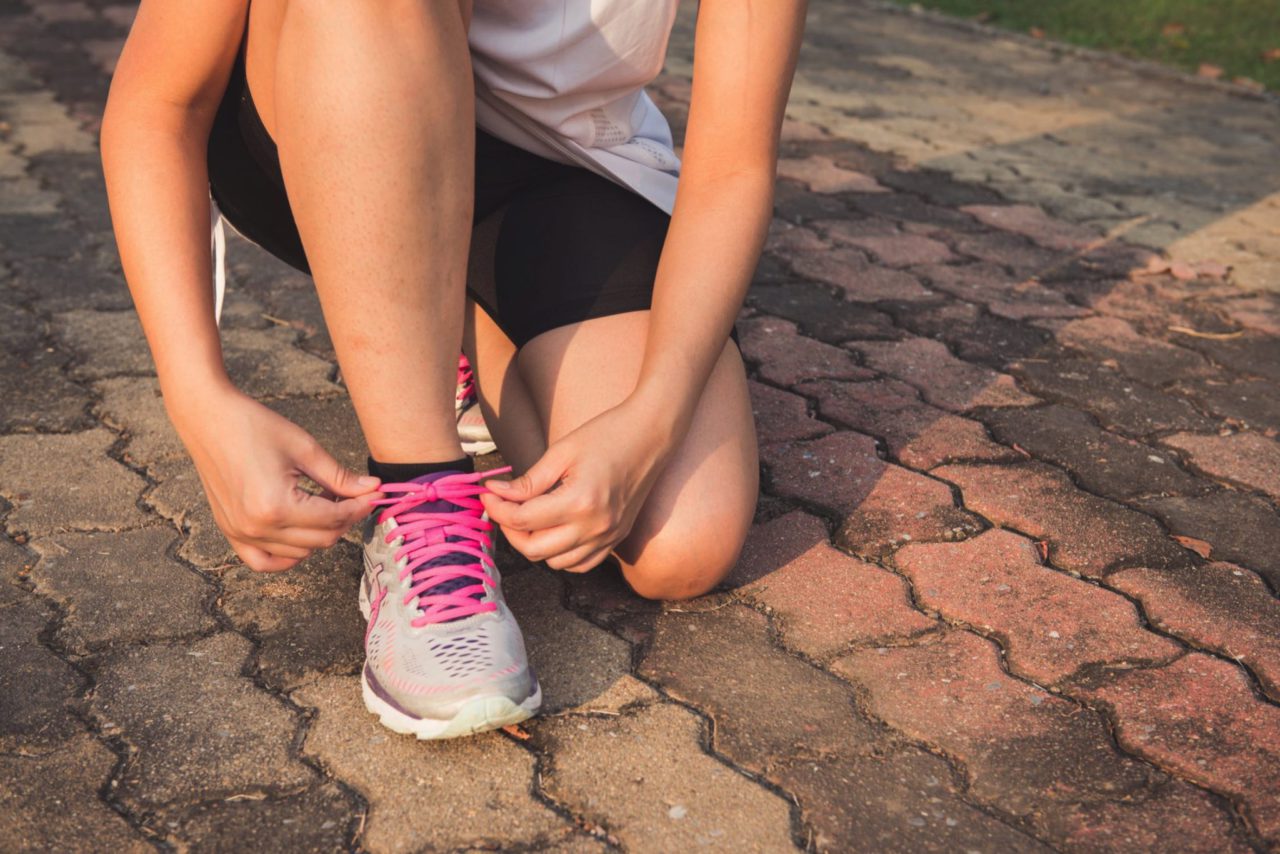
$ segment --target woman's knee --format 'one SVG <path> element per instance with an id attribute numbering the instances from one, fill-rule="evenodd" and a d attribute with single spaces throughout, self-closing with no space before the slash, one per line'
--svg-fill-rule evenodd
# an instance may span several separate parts
<path id="1" fill-rule="evenodd" d="M 686 600 L 708 593 L 731 572 L 740 555 L 751 520 L 750 519 L 703 519 L 701 524 L 676 527 L 669 525 L 642 543 L 627 541 L 617 550 L 624 576 L 635 592 L 645 598 L 657 600 Z"/>

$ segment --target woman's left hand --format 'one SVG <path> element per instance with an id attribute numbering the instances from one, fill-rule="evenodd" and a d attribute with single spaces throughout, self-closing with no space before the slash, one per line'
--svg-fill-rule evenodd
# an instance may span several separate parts
<path id="1" fill-rule="evenodd" d="M 480 497 L 490 518 L 501 526 L 510 544 L 532 561 L 544 561 L 553 569 L 582 573 L 595 567 L 629 534 L 639 511 L 670 454 L 670 442 L 656 438 L 650 422 L 627 401 L 603 413 L 555 442 L 525 474 L 511 481 L 491 480 L 485 482 L 491 492 Z"/>

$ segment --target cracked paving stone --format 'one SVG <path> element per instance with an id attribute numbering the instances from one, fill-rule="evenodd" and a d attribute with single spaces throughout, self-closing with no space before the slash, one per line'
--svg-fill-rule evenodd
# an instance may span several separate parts
<path id="1" fill-rule="evenodd" d="M 1053 565 L 1094 579 L 1116 569 L 1138 566 L 1161 568 L 1189 565 L 1190 553 L 1168 538 L 1152 518 L 1077 488 L 1062 471 L 1037 461 L 1013 465 L 949 465 L 933 470 L 934 475 L 961 487 L 964 506 L 998 524 L 1047 541 L 1049 560 Z"/>
<path id="2" fill-rule="evenodd" d="M 1042 684 L 1055 684 L 1087 665 L 1167 662 L 1184 652 L 1180 645 L 1142 629 L 1134 606 L 1123 597 L 1042 565 L 1032 541 L 1008 531 L 994 528 L 962 543 L 907 545 L 896 554 L 895 563 L 911 580 L 921 605 L 937 610 L 945 619 L 962 621 L 1002 637 L 1011 671 Z"/>
<path id="3" fill-rule="evenodd" d="M 227 569 L 222 577 L 221 610 L 236 628 L 254 638 L 257 644 L 257 667 L 264 682 L 274 690 L 289 691 L 329 674 L 356 674 L 363 660 L 363 640 L 365 624 L 357 605 L 358 584 L 363 567 L 360 548 L 342 541 L 332 548 L 321 550 L 285 573 L 260 573 L 240 565 Z"/>
<path id="4" fill-rule="evenodd" d="M 924 338 L 914 338 L 895 342 L 853 342 L 849 346 L 861 354 L 872 368 L 891 375 L 921 389 L 922 395 L 927 402 L 954 412 L 963 412 L 980 406 L 999 407 L 1022 407 L 1038 403 L 1037 399 L 1019 390 L 1012 377 L 962 361 L 953 356 L 942 342 Z"/>
<path id="5" fill-rule="evenodd" d="M 785 254 L 788 262 L 797 275 L 841 289 L 846 300 L 862 303 L 872 303 L 889 300 L 908 301 L 912 302 L 936 299 L 936 294 L 927 288 L 914 276 L 904 271 L 891 269 L 872 264 L 864 253 L 856 249 L 841 248 L 814 252 L 795 251 Z"/>
<path id="6" fill-rule="evenodd" d="M 179 810 L 162 812 L 156 828 L 166 836 L 178 838 L 192 852 L 244 852 L 248 851 L 313 852 L 346 850 L 348 834 L 358 821 L 358 805 L 334 783 L 326 783 L 300 793 L 282 798 L 262 799 L 256 793 L 242 798 L 234 795 L 220 801 Z"/>
<path id="7" fill-rule="evenodd" d="M 153 377 L 116 377 L 93 384 L 101 399 L 95 410 L 107 425 L 127 434 L 127 442 L 123 450 L 123 457 L 134 465 L 154 470 L 159 463 L 186 457 L 186 451 L 168 418 L 157 380 Z"/>
<path id="8" fill-rule="evenodd" d="M 519 845 L 539 847 L 572 831 L 566 821 L 534 797 L 535 757 L 497 732 L 440 741 L 419 741 L 384 729 L 363 705 L 358 677 L 328 676 L 294 692 L 293 700 L 318 711 L 308 727 L 303 750 L 339 779 L 356 789 L 368 802 L 368 814 L 360 844 L 371 852 L 419 851 L 425 848 L 448 850 L 464 847 L 505 847 Z M 442 820 L 441 804 L 450 804 L 446 821 Z"/>
<path id="9" fill-rule="evenodd" d="M 1204 358 L 1195 352 L 1155 338 L 1139 335 L 1128 322 L 1115 317 L 1090 317 L 1072 321 L 1057 332 L 1056 337 L 1059 343 L 1091 358 L 1112 363 L 1121 372 L 1151 386 L 1161 386 L 1173 380 L 1192 378 L 1216 373 Z"/>
<path id="10" fill-rule="evenodd" d="M 149 519 L 136 505 L 146 481 L 106 455 L 117 439 L 113 434 L 101 428 L 73 434 L 19 434 L 0 437 L 0 492 L 15 505 L 6 520 L 7 528 L 38 535 L 63 529 L 108 529 L 142 525 Z"/>
<path id="11" fill-rule="evenodd" d="M 320 396 L 339 393 L 341 388 L 331 381 L 332 364 L 293 346 L 298 334 L 277 326 L 266 329 L 229 329 L 222 332 L 224 355 L 229 375 L 239 388 L 252 397 Z"/>
<path id="12" fill-rule="evenodd" d="M 562 603 L 564 590 L 561 578 L 548 571 L 536 567 L 503 579 L 504 592 L 523 632 L 530 662 L 543 688 L 543 713 L 552 713 L 596 702 L 629 674 L 631 667 L 631 644 L 569 611 Z"/>
<path id="13" fill-rule="evenodd" d="M 115 533 L 64 533 L 38 538 L 30 545 L 41 557 L 30 574 L 38 592 L 57 601 L 65 613 L 57 635 L 59 642 L 78 652 L 120 642 L 140 643 L 195 634 L 213 629 L 216 623 L 202 608 L 210 590 L 205 580 L 167 556 L 177 537 L 170 527 L 150 527 Z"/>
<path id="14" fill-rule="evenodd" d="M 0 585 L 0 655 L 5 663 L 0 669 L 0 751 L 31 754 L 51 750 L 82 730 L 71 712 L 79 703 L 82 682 L 72 668 L 40 642 L 39 638 L 56 616 L 48 605 L 5 579 Z M 9 560 L 6 556 L 5 574 L 9 575 Z"/>
<path id="15" fill-rule="evenodd" d="M 749 391 L 758 440 L 762 444 L 815 438 L 834 431 L 831 425 L 819 421 L 809 414 L 807 402 L 802 397 L 764 385 L 753 380 L 748 382 Z"/>
<path id="16" fill-rule="evenodd" d="M 1013 276 L 998 265 L 987 262 L 961 264 L 928 264 L 912 267 L 911 271 L 921 276 L 931 287 L 964 300 L 982 303 L 994 314 L 1009 320 L 1043 317 L 1075 317 L 1088 314 L 1088 310 L 1072 305 L 1063 295 L 1032 280 Z"/>
<path id="17" fill-rule="evenodd" d="M 362 475 L 366 470 L 367 460 L 367 449 L 349 396 L 343 395 L 322 398 L 292 397 L 268 401 L 268 406 L 305 430 L 321 444 L 324 449 L 349 470 Z"/>
<path id="18" fill-rule="evenodd" d="M 828 543 L 826 523 L 797 510 L 751 530 L 740 558 L 727 583 L 741 585 L 744 596 L 768 608 L 785 646 L 818 660 L 853 644 L 913 635 L 939 625 L 912 606 L 904 579 L 886 570 L 838 551 Z M 814 596 L 815 589 L 825 591 L 822 596 Z"/>
<path id="19" fill-rule="evenodd" d="M 42 313 L 94 311 L 109 313 L 132 312 L 132 300 L 122 276 L 118 273 L 95 269 L 94 265 L 81 263 L 71 272 L 65 258 L 35 258 L 15 264 L 14 284 L 17 290 L 30 296 L 36 309 Z"/>
<path id="20" fill-rule="evenodd" d="M 63 372 L 69 357 L 44 343 L 43 324 L 35 315 L 0 299 L 0 314 L 8 320 L 0 330 L 0 400 L 5 401 L 0 417 L 0 431 L 36 430 L 63 432 L 87 428 L 91 423 L 86 412 L 92 395 L 68 379 Z"/>
<path id="21" fill-rule="evenodd" d="M 38 756 L 0 754 L 0 812 L 5 818 L 0 824 L 0 849 L 10 852 L 93 850 L 140 854 L 153 851 L 153 847 L 132 830 L 123 818 L 101 800 L 100 791 L 111 774 L 116 762 L 115 754 L 87 734 L 79 733 L 52 752 Z"/>
<path id="22" fill-rule="evenodd" d="M 1174 535 L 1189 536 L 1209 543 L 1211 548 L 1209 556 L 1216 560 L 1226 560 L 1253 569 L 1268 579 L 1274 589 L 1280 589 L 1280 517 L 1269 503 L 1255 496 L 1225 490 L 1198 497 L 1174 497 L 1145 499 L 1139 503 L 1143 510 L 1160 518 Z"/>
<path id="23" fill-rule="evenodd" d="M 895 340 L 904 334 L 896 328 L 888 315 L 865 306 L 852 313 L 841 299 L 831 294 L 827 288 L 795 282 L 752 286 L 746 302 L 762 312 L 794 322 L 802 334 L 830 344 L 840 344 L 850 340 Z"/>
<path id="24" fill-rule="evenodd" d="M 1172 456 L 1152 447 L 1098 428 L 1089 416 L 1077 410 L 1056 404 L 1017 410 L 996 410 L 982 415 L 982 420 L 1005 445 L 1018 445 L 1033 457 L 1063 467 L 1088 490 L 1116 499 L 1123 499 L 1146 495 L 1193 495 L 1207 491 L 1211 485 L 1183 470 Z"/>
<path id="25" fill-rule="evenodd" d="M 1274 499 L 1280 500 L 1280 442 L 1256 433 L 1243 432 L 1225 436 L 1217 435 L 1210 436 L 1182 433 L 1163 438 L 1160 443 L 1181 451 L 1195 467 L 1216 478 L 1234 482 L 1265 493 Z"/>
<path id="26" fill-rule="evenodd" d="M 861 556 L 882 557 L 904 541 L 954 539 L 981 528 L 973 515 L 955 506 L 948 485 L 879 459 L 873 439 L 860 433 L 841 432 L 813 441 L 763 447 L 761 454 L 770 474 L 771 491 L 781 496 L 807 501 L 844 517 L 836 539 L 839 546 Z"/>
<path id="27" fill-rule="evenodd" d="M 651 851 L 679 851 L 697 848 L 730 851 L 769 851 L 794 850 L 789 803 L 763 786 L 739 774 L 703 751 L 702 723 L 695 715 L 673 704 L 659 704 L 607 719 L 570 716 L 539 721 L 532 729 L 537 746 L 554 757 L 541 779 L 549 795 L 592 823 L 603 827 L 627 849 Z"/>
<path id="28" fill-rule="evenodd" d="M 833 668 L 859 688 L 871 713 L 907 736 L 941 750 L 961 761 L 970 779 L 969 794 L 977 800 L 1017 816 L 1036 820 L 1059 809 L 1058 804 L 1110 800 L 1131 796 L 1145 788 L 1153 772 L 1113 750 L 1104 720 L 1035 686 L 1009 677 L 1001 668 L 996 645 L 968 632 L 952 632 L 920 641 L 910 647 L 859 650 L 836 662 Z"/>
<path id="29" fill-rule="evenodd" d="M 52 323 L 53 333 L 67 350 L 76 354 L 76 363 L 70 372 L 80 380 L 92 380 L 121 375 L 154 375 L 153 362 L 136 313 L 132 310 L 122 311 L 99 311 L 83 309 L 57 314 Z"/>
<path id="30" fill-rule="evenodd" d="M 252 648 L 250 642 L 237 635 L 224 632 L 195 642 L 129 648 L 108 658 L 102 665 L 91 705 L 92 714 L 107 735 L 118 735 L 136 750 L 121 774 L 118 791 L 121 799 L 147 809 L 175 801 L 209 800 L 252 791 L 272 792 L 302 788 L 315 780 L 314 772 L 292 756 L 291 748 L 298 725 L 297 715 L 278 698 L 262 690 L 241 673 Z"/>
<path id="31" fill-rule="evenodd" d="M 1163 668 L 1100 672 L 1092 682 L 1083 684 L 1072 692 L 1108 706 L 1114 720 L 1116 739 L 1122 748 L 1188 780 L 1224 794 L 1244 805 L 1245 814 L 1269 843 L 1280 841 L 1280 708 L 1257 699 L 1244 672 L 1239 667 L 1196 651 Z"/>
<path id="32" fill-rule="evenodd" d="M 179 526 L 187 535 L 178 550 L 178 556 L 200 568 L 209 569 L 239 560 L 217 525 L 194 467 L 188 459 L 177 459 L 165 464 L 152 475 L 160 483 L 145 496 L 145 503 L 161 516 Z"/>
<path id="33" fill-rule="evenodd" d="M 885 378 L 867 382 L 849 383 L 828 381 L 802 384 L 796 389 L 807 396 L 818 398 L 820 414 L 855 430 L 882 438 L 893 456 L 905 466 L 927 470 L 948 461 L 1015 461 L 1021 458 L 1017 452 L 991 441 L 982 424 L 923 403 L 916 389 L 901 381 Z"/>
<path id="34" fill-rule="evenodd" d="M 874 377 L 873 373 L 859 366 L 849 351 L 798 335 L 795 324 L 788 321 L 767 317 L 755 317 L 739 323 L 738 330 L 741 336 L 743 354 L 748 361 L 757 366 L 759 375 L 770 382 L 785 386 L 809 379 L 831 378 L 842 379 L 868 379 Z"/>
<path id="35" fill-rule="evenodd" d="M 1145 436 L 1158 431 L 1174 430 L 1215 431 L 1218 423 L 1200 414 L 1185 400 L 1148 387 L 1121 375 L 1101 364 L 1081 359 L 1027 360 L 1010 364 L 1009 370 L 1032 392 L 1046 398 L 1060 400 L 1093 414 L 1104 425 L 1135 436 Z"/>
<path id="36" fill-rule="evenodd" d="M 1256 674 L 1264 690 L 1273 700 L 1280 701 L 1280 603 L 1257 574 L 1229 563 L 1215 562 L 1207 565 L 1167 572 L 1138 568 L 1111 575 L 1107 582 L 1139 601 L 1152 625 L 1204 648 L 1211 649 L 1243 664 Z"/>

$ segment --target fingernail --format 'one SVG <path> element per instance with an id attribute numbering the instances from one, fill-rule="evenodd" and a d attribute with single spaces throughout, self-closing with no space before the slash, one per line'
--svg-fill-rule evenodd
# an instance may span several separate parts
<path id="1" fill-rule="evenodd" d="M 371 476 L 360 476 L 357 481 L 358 485 L 362 487 L 369 487 L 371 488 L 376 486 L 381 482 L 378 478 Z"/>

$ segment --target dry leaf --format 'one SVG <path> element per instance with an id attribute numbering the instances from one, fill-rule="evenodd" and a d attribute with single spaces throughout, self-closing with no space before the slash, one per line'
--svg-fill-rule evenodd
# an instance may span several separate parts
<path id="1" fill-rule="evenodd" d="M 1032 454 L 1023 448 L 1017 443 L 1012 443 L 1012 449 L 1026 457 L 1031 459 Z"/>
<path id="2" fill-rule="evenodd" d="M 1035 544 L 1042 560 L 1047 560 L 1048 558 L 1049 548 L 1047 540 L 1037 540 Z"/>
<path id="3" fill-rule="evenodd" d="M 1175 261 L 1169 267 L 1170 274 L 1175 278 L 1181 281 L 1185 281 L 1194 280 L 1197 276 L 1196 270 L 1190 264 Z"/>
<path id="4" fill-rule="evenodd" d="M 1029 34 L 1032 38 L 1039 39 L 1045 38 L 1046 34 L 1042 28 L 1033 26 L 1029 28 Z"/>
<path id="5" fill-rule="evenodd" d="M 1264 62 L 1280 61 L 1280 47 L 1276 47 L 1264 51 L 1261 53 L 1261 57 Z"/>
<path id="6" fill-rule="evenodd" d="M 520 741 L 526 741 L 530 739 L 530 734 L 517 724 L 513 724 L 502 727 L 502 731 Z"/>
<path id="7" fill-rule="evenodd" d="M 1192 329 L 1188 327 L 1177 325 L 1172 325 L 1167 328 L 1172 332 L 1176 332 L 1194 337 L 1215 340 L 1228 340 L 1240 337 L 1243 333 L 1243 330 L 1222 333 L 1204 332 Z"/>
<path id="8" fill-rule="evenodd" d="M 1265 91 L 1265 85 L 1260 82 L 1244 76 L 1236 76 L 1232 81 L 1234 84 L 1256 92 L 1261 92 Z"/>
<path id="9" fill-rule="evenodd" d="M 1215 261 L 1205 261 L 1196 263 L 1195 268 L 1199 275 L 1210 278 L 1219 279 L 1224 279 L 1229 271 L 1229 268 L 1225 265 Z"/>
<path id="10" fill-rule="evenodd" d="M 1186 536 L 1177 535 L 1173 535 L 1173 539 L 1183 546 L 1195 552 L 1202 558 L 1208 559 L 1211 552 L 1211 544 L 1203 540 Z"/>
<path id="11" fill-rule="evenodd" d="M 1169 23 L 1164 26 L 1161 31 L 1162 36 L 1169 38 L 1181 35 L 1186 32 L 1186 26 L 1180 23 Z"/>
<path id="12" fill-rule="evenodd" d="M 1224 71 L 1221 67 L 1208 63 L 1202 63 L 1196 72 L 1199 76 L 1211 79 L 1218 79 L 1223 76 Z"/>

